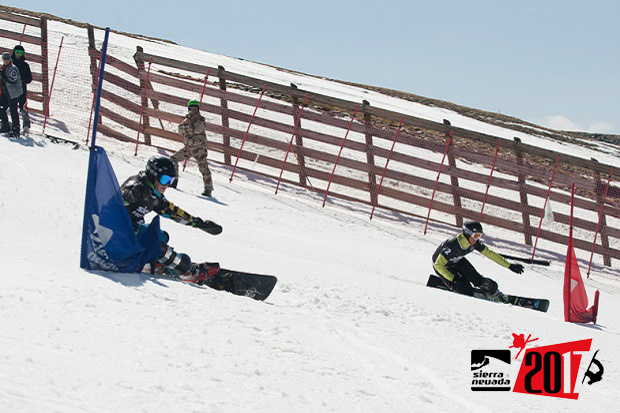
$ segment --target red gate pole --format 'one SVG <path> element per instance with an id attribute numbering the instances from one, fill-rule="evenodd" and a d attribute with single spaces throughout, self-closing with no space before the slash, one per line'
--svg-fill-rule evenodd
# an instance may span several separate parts
<path id="1" fill-rule="evenodd" d="M 249 131 L 255 117 L 256 113 L 266 89 L 266 85 L 264 85 L 251 118 L 246 131 L 241 145 L 236 158 L 235 164 L 232 171 L 229 181 L 230 182 L 232 182 L 234 174 L 236 170 L 237 164 L 239 159 L 245 142 L 249 133 Z"/>
<path id="2" fill-rule="evenodd" d="M 23 39 L 25 32 L 26 28 L 26 24 L 24 24 L 24 29 L 23 27 L 22 33 L 21 35 L 19 44 L 21 45 L 23 41 Z"/>
<path id="3" fill-rule="evenodd" d="M 200 98 L 200 105 L 202 105 L 202 102 L 204 94 L 206 87 L 208 77 L 211 69 L 209 67 L 203 82 Z M 186 158 L 183 164 L 183 169 L 181 170 L 185 171 L 187 162 L 188 161 Z"/>
<path id="4" fill-rule="evenodd" d="M 591 268 L 593 259 L 593 255 L 598 233 L 600 229 L 604 209 L 610 183 L 613 173 L 613 168 L 610 169 L 608 180 L 605 191 L 600 211 L 597 225 L 593 242 L 592 244 L 591 253 L 587 274 L 587 278 L 589 278 Z"/>
<path id="5" fill-rule="evenodd" d="M 433 190 L 426 221 L 424 229 L 424 235 L 426 235 L 428 223 L 429 221 L 435 194 L 436 193 L 436 189 L 438 185 L 438 181 L 443 168 L 444 162 L 448 152 L 450 143 L 451 141 L 451 137 L 448 137 L 447 139 L 445 148 L 441 163 L 438 172 L 435 184 Z"/>
<path id="6" fill-rule="evenodd" d="M 479 218 L 480 223 L 482 220 L 484 208 L 486 204 L 487 196 L 488 198 L 488 193 L 492 179 L 492 177 L 495 167 L 498 154 L 501 144 L 501 139 L 498 139 L 498 142 L 493 162 L 492 167 L 488 180 L 486 187 L 485 195 L 483 199 L 483 202 Z"/>
<path id="7" fill-rule="evenodd" d="M 560 155 L 557 155 L 556 160 L 552 174 L 551 179 L 550 177 L 548 189 L 540 218 L 535 241 L 532 253 L 531 259 L 534 259 L 535 254 L 538 240 L 540 235 L 541 227 L 545 213 L 546 208 L 550 195 L 551 189 L 556 171 L 560 160 Z"/>
<path id="8" fill-rule="evenodd" d="M 48 96 L 47 109 L 44 116 L 43 132 L 44 134 L 46 126 L 47 120 L 49 116 L 49 110 L 52 93 L 55 79 L 58 65 L 61 52 L 64 40 L 64 35 L 61 39 L 61 40 L 57 57 L 53 74 L 53 76 Z"/>
<path id="9" fill-rule="evenodd" d="M 210 72 L 211 69 L 209 67 L 208 69 L 204 79 L 201 92 L 200 99 L 200 104 L 202 104 L 203 98 L 206 88 L 207 82 Z"/>
<path id="10" fill-rule="evenodd" d="M 152 61 L 152 56 L 149 60 L 149 63 L 145 80 L 145 84 L 141 104 L 141 108 L 139 121 L 138 126 L 138 130 L 136 140 L 136 144 L 134 156 L 137 156 L 139 141 L 139 136 L 141 132 L 142 121 L 143 119 L 144 108 L 146 100 L 146 92 L 148 84 L 148 80 L 150 73 Z"/>
<path id="11" fill-rule="evenodd" d="M 401 130 L 404 120 L 404 116 L 402 116 L 397 132 L 394 139 L 384 168 L 376 194 L 370 216 L 370 220 L 372 220 L 376 206 L 378 202 L 378 198 L 381 190 L 384 178 L 388 165 L 393 153 L 394 148 Z"/>
<path id="12" fill-rule="evenodd" d="M 301 122 L 301 120 L 308 96 L 308 93 L 306 93 L 302 107 L 301 107 L 299 115 L 295 124 L 293 132 L 290 140 L 288 146 L 287 150 L 282 166 L 275 192 L 277 194 L 287 160 L 289 154 L 292 148 L 292 142 L 297 132 L 299 126 Z"/>
<path id="13" fill-rule="evenodd" d="M 357 105 L 353 114 L 346 133 L 344 137 L 332 172 L 330 176 L 330 177 L 327 188 L 325 193 L 322 207 L 326 206 L 325 205 L 331 183 L 337 166 L 343 149 L 345 143 L 353 122 L 355 118 L 355 116 L 359 108 L 359 105 Z"/>

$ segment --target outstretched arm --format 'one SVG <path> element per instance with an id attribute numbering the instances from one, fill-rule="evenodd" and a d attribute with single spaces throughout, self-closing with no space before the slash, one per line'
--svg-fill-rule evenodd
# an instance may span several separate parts
<path id="1" fill-rule="evenodd" d="M 167 204 L 160 214 L 165 217 L 174 220 L 174 221 L 184 225 L 188 225 L 202 230 L 210 234 L 215 235 L 220 234 L 223 230 L 221 226 L 211 221 L 203 220 L 198 217 L 194 217 L 179 207 L 167 200 Z"/>
<path id="2" fill-rule="evenodd" d="M 488 258 L 505 268 L 509 268 L 510 267 L 510 263 L 500 255 L 491 250 L 488 246 L 485 245 L 483 249 L 480 251 L 484 256 Z"/>
<path id="3" fill-rule="evenodd" d="M 485 245 L 481 252 L 484 255 L 495 262 L 504 267 L 509 269 L 514 272 L 521 275 L 524 271 L 524 267 L 520 264 L 510 263 L 500 255 L 496 253 L 490 249 Z"/>
<path id="4" fill-rule="evenodd" d="M 191 225 L 193 217 L 188 213 L 179 207 L 175 205 L 171 202 L 166 200 L 167 202 L 163 206 L 163 208 L 159 211 L 155 211 L 164 217 L 171 219 L 174 221 L 184 225 Z"/>

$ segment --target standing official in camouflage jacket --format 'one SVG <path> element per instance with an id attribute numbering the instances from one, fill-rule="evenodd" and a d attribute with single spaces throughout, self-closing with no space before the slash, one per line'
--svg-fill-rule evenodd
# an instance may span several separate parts
<path id="1" fill-rule="evenodd" d="M 178 128 L 179 134 L 183 137 L 184 147 L 180 150 L 171 156 L 171 160 L 175 163 L 178 171 L 179 169 L 178 162 L 194 157 L 197 163 L 199 170 L 203 176 L 204 188 L 202 195 L 211 196 L 213 189 L 212 177 L 207 162 L 207 140 L 205 130 L 205 118 L 199 112 L 199 102 L 192 100 L 188 104 L 188 113 Z"/>

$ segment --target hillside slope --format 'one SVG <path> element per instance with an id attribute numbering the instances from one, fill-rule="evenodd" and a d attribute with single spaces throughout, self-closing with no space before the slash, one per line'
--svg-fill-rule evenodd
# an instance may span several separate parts
<path id="1" fill-rule="evenodd" d="M 548 314 L 480 301 L 426 288 L 423 283 L 431 270 L 430 255 L 446 233 L 424 237 L 406 225 L 375 222 L 341 208 L 321 207 L 316 195 L 273 195 L 273 183 L 245 174 L 228 183 L 228 170 L 214 166 L 217 201 L 206 201 L 193 195 L 200 190 L 201 180 L 192 170 L 184 174 L 177 191 L 169 190 L 169 199 L 193 213 L 224 225 L 224 233 L 215 237 L 163 220 L 177 250 L 189 253 L 196 260 L 217 260 L 228 267 L 275 274 L 281 280 L 267 304 L 166 279 L 134 274 L 88 273 L 78 269 L 87 151 L 36 138 L 19 141 L 0 138 L 3 184 L 0 188 L 0 249 L 5 257 L 0 298 L 0 410 L 13 412 L 178 411 L 367 411 L 515 411 L 616 411 L 620 403 L 617 391 L 620 337 L 618 279 L 595 276 L 588 281 L 590 297 L 594 287 L 602 288 L 599 326 L 591 327 L 564 323 L 561 299 L 563 269 L 560 264 L 547 268 L 530 267 L 519 277 L 478 256 L 471 259 L 480 271 L 495 278 L 504 291 L 548 297 L 553 302 Z M 592 387 L 579 383 L 592 353 L 584 355 L 578 380 L 579 401 L 498 392 L 480 393 L 469 390 L 471 349 L 507 349 L 512 343 L 511 329 L 540 339 L 527 347 L 591 338 L 606 369 L 604 379 Z M 104 142 L 120 181 L 142 168 L 151 151 L 144 151 L 137 157 L 120 144 Z M 511 364 L 511 377 L 516 378 L 521 358 Z"/>

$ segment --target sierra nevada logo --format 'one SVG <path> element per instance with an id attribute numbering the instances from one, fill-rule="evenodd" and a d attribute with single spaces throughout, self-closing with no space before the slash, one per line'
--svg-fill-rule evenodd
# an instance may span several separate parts
<path id="1" fill-rule="evenodd" d="M 471 368 L 472 374 L 471 391 L 511 391 L 511 383 L 509 377 L 509 369 L 511 361 L 511 354 L 510 350 L 471 350 Z"/>

